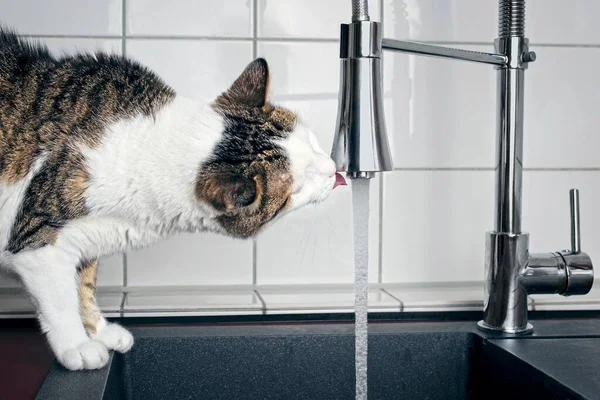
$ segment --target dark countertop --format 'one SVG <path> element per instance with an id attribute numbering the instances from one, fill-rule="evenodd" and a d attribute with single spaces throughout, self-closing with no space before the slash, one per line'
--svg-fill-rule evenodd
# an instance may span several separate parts
<path id="1" fill-rule="evenodd" d="M 546 338 L 534 340 L 504 339 L 492 341 L 493 343 L 506 350 L 533 366 L 537 369 L 573 391 L 591 399 L 600 399 L 600 348 L 600 338 L 588 338 L 570 338 L 566 339 Z"/>
<path id="2" fill-rule="evenodd" d="M 510 336 L 483 334 L 484 337 L 512 353 L 549 376 L 558 379 L 565 385 L 590 398 L 600 398 L 600 394 L 590 390 L 600 387 L 600 318 L 578 319 L 533 320 L 535 334 L 515 339 Z M 0 400 L 34 399 L 52 364 L 53 357 L 45 342 L 43 335 L 35 328 L 10 328 L 0 327 Z M 351 321 L 342 322 L 338 321 L 331 324 L 308 327 L 311 323 L 291 323 L 280 322 L 239 324 L 240 332 L 262 335 L 275 332 L 286 333 L 300 333 L 307 330 L 317 334 L 321 329 L 325 333 L 353 333 L 353 325 Z M 456 330 L 477 332 L 474 321 L 450 322 L 397 321 L 393 322 L 372 321 L 370 333 L 418 332 L 425 330 L 431 332 L 455 331 Z M 220 331 L 219 326 L 226 326 L 231 324 L 209 324 L 217 326 L 206 326 L 202 324 L 161 324 L 155 327 L 144 324 L 133 327 L 134 335 L 147 336 L 164 335 L 166 326 L 171 335 L 182 335 Z M 549 341 L 559 341 L 563 344 L 557 347 L 555 342 L 548 347 Z M 238 330 L 225 329 L 228 335 L 234 334 Z M 265 331 L 265 325 L 270 327 Z"/>

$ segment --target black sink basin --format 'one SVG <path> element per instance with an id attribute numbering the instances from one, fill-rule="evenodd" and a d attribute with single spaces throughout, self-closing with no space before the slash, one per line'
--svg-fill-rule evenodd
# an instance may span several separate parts
<path id="1" fill-rule="evenodd" d="M 68 372 L 58 365 L 53 367 L 38 395 L 38 399 L 259 399 L 353 399 L 355 383 L 353 326 L 340 324 L 320 326 L 209 327 L 143 328 L 132 329 L 137 341 L 134 348 L 125 355 L 113 355 L 109 366 L 100 371 Z M 369 399 L 518 399 L 593 398 L 568 386 L 546 369 L 519 355 L 512 339 L 494 339 L 469 328 L 473 324 L 440 323 L 436 324 L 381 324 L 370 327 L 368 376 Z M 539 347 L 528 357 L 535 358 L 544 353 L 541 338 L 519 339 L 525 348 L 527 341 L 535 342 Z"/>

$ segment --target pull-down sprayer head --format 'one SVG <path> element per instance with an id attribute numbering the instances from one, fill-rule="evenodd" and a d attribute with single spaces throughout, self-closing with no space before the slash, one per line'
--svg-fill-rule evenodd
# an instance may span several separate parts
<path id="1" fill-rule="evenodd" d="M 347 172 L 350 178 L 372 178 L 375 172 L 388 171 L 394 169 L 389 149 L 383 108 L 382 85 L 382 46 L 381 23 L 364 20 L 341 25 L 340 53 L 341 63 L 339 101 L 336 131 L 332 151 L 332 157 L 336 164 L 337 170 Z"/>

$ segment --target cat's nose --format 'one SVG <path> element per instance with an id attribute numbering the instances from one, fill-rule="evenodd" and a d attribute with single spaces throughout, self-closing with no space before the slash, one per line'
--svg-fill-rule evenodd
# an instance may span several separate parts
<path id="1" fill-rule="evenodd" d="M 324 159 L 321 163 L 320 168 L 320 172 L 325 175 L 329 177 L 331 177 L 335 175 L 336 171 L 336 167 L 335 163 L 332 159 L 328 157 L 324 157 Z"/>

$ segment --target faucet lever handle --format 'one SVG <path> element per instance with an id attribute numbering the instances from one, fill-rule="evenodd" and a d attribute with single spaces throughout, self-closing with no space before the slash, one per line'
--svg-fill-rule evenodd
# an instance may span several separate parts
<path id="1" fill-rule="evenodd" d="M 571 236 L 571 253 L 576 254 L 581 252 L 580 231 L 580 223 L 579 200 L 579 189 L 570 189 L 570 214 Z"/>

